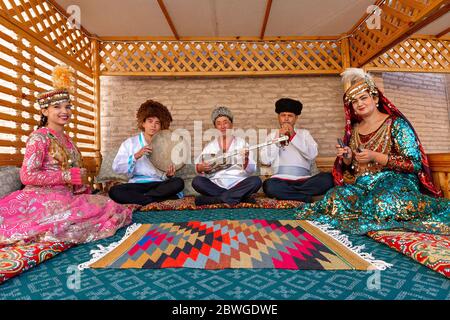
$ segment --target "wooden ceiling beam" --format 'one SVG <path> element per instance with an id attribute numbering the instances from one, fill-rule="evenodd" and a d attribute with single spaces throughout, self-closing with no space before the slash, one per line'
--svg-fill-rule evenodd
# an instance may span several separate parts
<path id="1" fill-rule="evenodd" d="M 265 13 L 263 24 L 261 30 L 260 37 L 261 41 L 264 37 L 265 32 L 266 28 L 270 13 L 272 4 L 272 0 L 267 0 L 266 8 Z"/>
<path id="2" fill-rule="evenodd" d="M 363 24 L 370 15 L 366 15 L 347 33 L 353 36 L 350 41 L 352 48 L 357 48 L 353 52 L 358 51 L 361 53 L 351 57 L 352 61 L 352 66 L 360 67 L 364 65 L 406 39 L 422 28 L 428 25 L 445 14 L 450 10 L 450 0 L 430 0 L 430 2 L 426 7 L 422 6 L 417 6 L 410 11 L 408 20 L 401 17 L 407 17 L 406 12 L 401 9 L 401 6 L 397 6 L 396 2 L 377 1 L 380 5 L 382 11 L 381 18 L 381 27 L 383 31 L 383 22 L 388 21 L 394 17 L 398 25 L 396 31 L 385 37 L 373 37 L 374 32 L 376 34 L 378 30 L 372 30 Z M 378 38 L 376 45 L 368 44 L 363 41 L 367 38 Z M 405 0 L 404 6 L 412 6 L 415 2 Z M 399 0 L 401 4 L 403 0 Z"/>
<path id="3" fill-rule="evenodd" d="M 159 4 L 160 8 L 164 15 L 166 19 L 166 20 L 170 27 L 174 35 L 175 39 L 179 40 L 180 38 L 178 34 L 174 24 L 163 1 L 164 0 L 157 0 L 158 4 Z"/>
<path id="4" fill-rule="evenodd" d="M 447 28 L 439 33 L 437 35 L 436 33 L 436 38 L 440 38 L 444 36 L 445 35 L 450 32 L 450 27 Z"/>
<path id="5" fill-rule="evenodd" d="M 178 39 L 172 36 L 103 36 L 98 39 L 104 41 L 108 41 L 112 42 L 117 41 L 175 41 Z M 206 37 L 202 36 L 196 37 L 179 37 L 178 41 L 203 41 L 207 42 L 209 41 L 213 42 L 220 41 L 238 41 L 242 42 L 249 41 L 261 41 L 260 37 L 237 36 L 223 37 Z M 337 41 L 341 36 L 277 36 L 275 37 L 265 37 L 262 41 Z"/>

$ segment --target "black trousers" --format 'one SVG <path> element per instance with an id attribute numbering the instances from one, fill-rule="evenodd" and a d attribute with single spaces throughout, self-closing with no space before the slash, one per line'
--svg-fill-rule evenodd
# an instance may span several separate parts
<path id="1" fill-rule="evenodd" d="M 129 183 L 113 186 L 109 191 L 110 198 L 116 202 L 122 204 L 133 204 L 146 205 L 152 202 L 179 198 L 175 195 L 184 190 L 184 181 L 178 177 L 173 177 L 167 180 L 159 182 L 139 183 Z"/>
<path id="2" fill-rule="evenodd" d="M 256 176 L 251 176 L 246 178 L 240 182 L 236 185 L 229 189 L 222 188 L 214 183 L 209 179 L 205 177 L 201 176 L 196 176 L 192 182 L 192 187 L 199 193 L 203 195 L 220 198 L 224 202 L 230 204 L 235 204 L 239 203 L 243 199 L 250 197 L 254 193 L 255 193 L 261 188 L 262 182 L 260 178 Z"/>
<path id="3" fill-rule="evenodd" d="M 324 193 L 334 186 L 332 174 L 323 172 L 304 180 L 299 181 L 291 180 L 286 180 L 275 178 L 270 178 L 264 181 L 263 188 L 264 193 L 269 197 L 281 200 L 296 200 L 306 202 L 311 202 L 313 196 L 325 194 Z"/>

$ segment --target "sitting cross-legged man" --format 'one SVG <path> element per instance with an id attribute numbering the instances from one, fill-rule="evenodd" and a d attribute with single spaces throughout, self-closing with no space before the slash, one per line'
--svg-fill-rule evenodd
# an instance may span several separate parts
<path id="1" fill-rule="evenodd" d="M 249 152 L 247 143 L 243 138 L 236 136 L 231 133 L 233 126 L 233 114 L 227 107 L 219 107 L 212 111 L 211 119 L 216 129 L 220 131 L 220 136 L 209 142 L 203 150 L 201 155 L 196 160 L 196 170 L 198 174 L 192 181 L 192 187 L 201 195 L 195 198 L 196 205 L 201 205 L 222 203 L 226 203 L 232 205 L 242 202 L 255 202 L 255 199 L 250 196 L 258 191 L 262 183 L 260 177 L 250 175 L 256 171 L 256 163 L 253 158 L 253 152 Z M 206 155 L 229 153 L 237 151 L 238 155 L 227 160 L 227 164 L 223 165 L 218 169 L 204 160 Z"/>
<path id="2" fill-rule="evenodd" d="M 128 183 L 114 186 L 109 190 L 109 196 L 115 201 L 122 204 L 126 204 L 130 203 L 142 205 L 146 205 L 153 202 L 158 202 L 169 199 L 177 199 L 183 197 L 184 181 L 180 178 L 175 176 L 175 167 L 172 163 L 166 173 L 156 169 L 148 158 L 147 155 L 154 151 L 152 147 L 152 138 L 158 131 L 168 129 L 172 120 L 172 117 L 168 109 L 160 103 L 152 100 L 148 100 L 141 105 L 137 113 L 137 123 L 141 133 L 135 136 L 129 138 L 122 143 L 116 156 L 113 163 L 113 170 L 119 174 L 126 174 L 129 178 Z"/>
<path id="3" fill-rule="evenodd" d="M 263 190 L 267 196 L 281 200 L 296 200 L 306 202 L 312 202 L 312 197 L 318 195 L 322 195 L 329 189 L 333 187 L 333 179 L 331 173 L 320 173 L 311 177 L 311 171 L 312 165 L 318 154 L 318 146 L 308 130 L 301 128 L 294 128 L 298 118 L 301 113 L 303 105 L 300 101 L 288 98 L 282 98 L 277 101 L 275 105 L 275 111 L 278 115 L 280 129 L 267 137 L 267 140 L 271 140 L 283 135 L 289 135 L 289 143 L 285 146 L 278 146 L 274 144 L 266 146 L 260 149 L 260 160 L 263 165 L 270 165 L 274 173 L 272 177 L 264 181 Z"/>

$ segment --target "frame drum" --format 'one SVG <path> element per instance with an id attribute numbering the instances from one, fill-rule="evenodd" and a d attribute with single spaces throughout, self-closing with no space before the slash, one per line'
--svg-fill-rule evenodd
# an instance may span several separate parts
<path id="1" fill-rule="evenodd" d="M 152 146 L 152 153 L 147 156 L 153 165 L 158 169 L 164 172 L 166 172 L 170 164 L 174 163 L 176 171 L 180 169 L 190 160 L 190 142 L 184 137 L 178 134 L 174 134 L 169 130 L 161 130 L 153 136 L 151 144 Z"/>

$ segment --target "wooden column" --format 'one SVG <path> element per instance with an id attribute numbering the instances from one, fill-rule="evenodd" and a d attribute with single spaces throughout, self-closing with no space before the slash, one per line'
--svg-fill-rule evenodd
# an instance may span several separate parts
<path id="1" fill-rule="evenodd" d="M 432 171 L 433 177 L 434 182 L 436 186 L 441 189 L 445 198 L 450 199 L 450 153 L 437 153 L 433 154 L 427 154 L 428 158 L 430 167 Z"/>
<path id="2" fill-rule="evenodd" d="M 349 38 L 345 38 L 341 40 L 341 53 L 342 67 L 342 71 L 344 71 L 348 68 L 351 67 L 351 63 L 349 45 Z M 350 87 L 351 83 L 349 81 L 348 83 L 344 83 L 344 92 Z"/>
<path id="3" fill-rule="evenodd" d="M 92 67 L 94 83 L 94 93 L 95 115 L 95 154 L 96 174 L 99 172 L 101 164 L 102 159 L 101 152 L 101 127 L 100 118 L 101 114 L 100 91 L 100 64 L 101 62 L 99 52 L 100 52 L 99 41 L 95 39 L 96 40 L 92 40 L 91 50 L 92 54 Z"/>
<path id="4" fill-rule="evenodd" d="M 349 38 L 345 38 L 341 40 L 341 52 L 342 66 L 343 70 L 350 67 L 351 65 L 350 55 L 349 46 Z"/>

